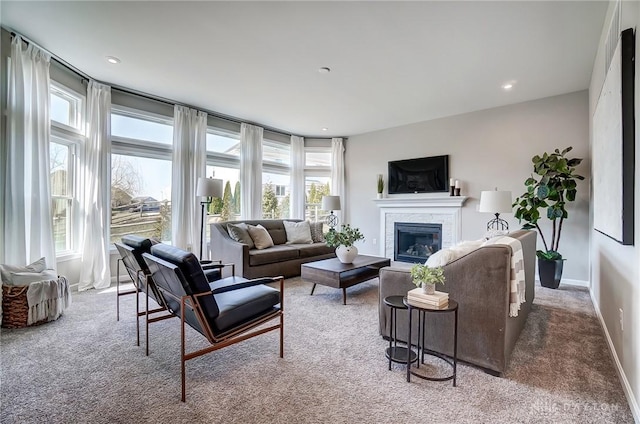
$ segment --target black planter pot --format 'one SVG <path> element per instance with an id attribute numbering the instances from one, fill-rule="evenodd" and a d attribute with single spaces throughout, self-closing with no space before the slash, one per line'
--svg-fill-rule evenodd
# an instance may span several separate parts
<path id="1" fill-rule="evenodd" d="M 562 275 L 563 267 L 564 260 L 561 259 L 557 260 L 549 260 L 538 258 L 538 266 L 539 276 L 540 282 L 542 286 L 548 288 L 557 289 L 560 283 Z"/>

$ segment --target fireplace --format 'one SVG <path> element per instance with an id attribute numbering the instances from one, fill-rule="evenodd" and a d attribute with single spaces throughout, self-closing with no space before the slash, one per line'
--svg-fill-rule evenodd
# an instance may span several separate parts
<path id="1" fill-rule="evenodd" d="M 412 223 L 394 222 L 394 261 L 414 263 L 423 263 L 434 253 L 442 248 L 442 224 L 428 223 Z"/>

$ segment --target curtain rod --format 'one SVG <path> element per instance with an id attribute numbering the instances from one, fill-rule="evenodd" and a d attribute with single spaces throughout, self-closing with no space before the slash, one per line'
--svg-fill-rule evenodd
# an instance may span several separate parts
<path id="1" fill-rule="evenodd" d="M 108 85 L 113 89 L 126 93 L 142 97 L 151 100 L 160 102 L 171 105 L 179 105 L 205 112 L 213 117 L 239 124 L 245 123 L 261 127 L 265 130 L 287 136 L 295 135 L 288 132 L 275 128 L 262 125 L 251 121 L 243 120 L 227 115 L 175 101 L 158 96 L 149 94 L 95 79 L 67 62 L 58 56 L 21 34 L 11 29 L 7 28 L 12 37 L 20 36 L 25 43 L 33 45 L 46 52 L 57 62 L 78 75 L 87 81 L 92 80 Z"/>

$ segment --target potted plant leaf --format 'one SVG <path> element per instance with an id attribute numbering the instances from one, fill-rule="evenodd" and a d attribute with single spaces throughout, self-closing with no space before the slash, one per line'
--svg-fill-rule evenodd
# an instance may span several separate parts
<path id="1" fill-rule="evenodd" d="M 556 289 L 559 285 L 562 274 L 564 260 L 558 250 L 563 227 L 564 220 L 568 218 L 567 203 L 575 200 L 577 191 L 577 180 L 584 180 L 583 176 L 576 174 L 575 168 L 582 162 L 582 158 L 567 158 L 566 154 L 571 151 L 573 147 L 568 147 L 560 152 L 557 148 L 553 153 L 545 153 L 541 156 L 536 155 L 532 159 L 534 170 L 534 174 L 525 181 L 526 192 L 515 199 L 513 205 L 516 209 L 514 215 L 520 222 L 525 221 L 522 229 L 536 229 L 540 234 L 545 250 L 537 250 L 539 277 L 542 286 Z M 547 240 L 539 225 L 539 221 L 544 216 L 551 221 L 551 238 Z"/>
<path id="2" fill-rule="evenodd" d="M 444 286 L 445 280 L 444 271 L 442 267 L 432 267 L 422 264 L 416 264 L 411 267 L 410 271 L 413 283 L 418 287 L 422 287 L 423 292 L 426 294 L 435 294 L 435 284 L 443 284 Z"/>
<path id="3" fill-rule="evenodd" d="M 352 227 L 348 224 L 344 224 L 339 231 L 335 230 L 331 230 L 324 234 L 325 242 L 327 246 L 336 248 L 336 254 L 339 260 L 343 263 L 352 263 L 358 253 L 357 249 L 354 245 L 355 241 L 364 240 L 364 237 L 358 228 Z"/>

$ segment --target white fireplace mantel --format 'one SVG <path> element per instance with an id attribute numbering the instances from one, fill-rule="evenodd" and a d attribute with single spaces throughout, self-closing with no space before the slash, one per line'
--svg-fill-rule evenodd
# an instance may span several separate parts
<path id="1" fill-rule="evenodd" d="M 460 241 L 461 233 L 461 209 L 468 197 L 464 196 L 432 196 L 428 197 L 391 197 L 373 200 L 380 211 L 380 255 L 393 259 L 394 251 L 394 223 L 399 222 L 422 223 L 437 223 L 442 225 L 442 248 L 451 247 Z"/>

